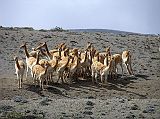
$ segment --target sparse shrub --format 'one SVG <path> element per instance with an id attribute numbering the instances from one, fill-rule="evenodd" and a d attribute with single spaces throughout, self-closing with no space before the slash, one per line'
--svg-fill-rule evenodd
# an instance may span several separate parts
<path id="1" fill-rule="evenodd" d="M 6 117 L 9 119 L 18 119 L 22 117 L 23 115 L 20 113 L 13 111 L 15 112 L 11 112 L 7 113 Z"/>
<path id="2" fill-rule="evenodd" d="M 31 27 L 23 27 L 21 28 L 26 29 L 30 31 L 31 31 L 35 30 Z"/>
<path id="3" fill-rule="evenodd" d="M 42 32 L 47 32 L 47 30 L 43 29 L 38 30 Z"/>
<path id="4" fill-rule="evenodd" d="M 49 30 L 52 31 L 60 31 L 58 32 L 66 31 L 62 28 L 57 26 L 54 28 Z"/>

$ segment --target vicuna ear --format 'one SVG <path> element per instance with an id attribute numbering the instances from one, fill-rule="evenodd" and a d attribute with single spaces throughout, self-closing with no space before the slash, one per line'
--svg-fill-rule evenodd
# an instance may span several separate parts
<path id="1" fill-rule="evenodd" d="M 17 54 L 15 52 L 13 53 L 11 53 L 10 56 L 11 57 L 14 59 L 15 56 L 16 58 Z"/>
<path id="2" fill-rule="evenodd" d="M 13 56 L 13 60 L 15 60 L 19 58 L 17 57 L 19 56 L 15 55 Z"/>

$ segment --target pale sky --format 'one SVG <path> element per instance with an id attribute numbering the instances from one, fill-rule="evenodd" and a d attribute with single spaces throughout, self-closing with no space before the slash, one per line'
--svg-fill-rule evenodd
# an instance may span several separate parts
<path id="1" fill-rule="evenodd" d="M 155 34 L 160 33 L 160 0 L 0 0 L 0 26 L 13 27 L 21 27 L 28 26 L 32 27 L 36 29 L 49 29 L 54 28 L 56 25 L 65 29 L 97 29 L 107 29 L 127 31 L 141 33 L 151 33 Z"/>

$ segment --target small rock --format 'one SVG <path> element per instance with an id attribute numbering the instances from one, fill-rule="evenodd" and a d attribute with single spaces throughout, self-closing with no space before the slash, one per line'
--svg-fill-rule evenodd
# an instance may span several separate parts
<path id="1" fill-rule="evenodd" d="M 67 113 L 63 112 L 61 113 L 65 115 Z"/>
<path id="2" fill-rule="evenodd" d="M 33 114 L 37 114 L 37 110 L 35 109 L 31 112 L 33 112 Z"/>
<path id="3" fill-rule="evenodd" d="M 90 101 L 87 101 L 86 105 L 92 106 L 96 105 L 92 102 Z"/>
<path id="4" fill-rule="evenodd" d="M 129 114 L 129 115 L 125 117 L 128 119 L 135 119 L 136 116 L 133 114 Z"/>
<path id="5" fill-rule="evenodd" d="M 17 96 L 13 98 L 14 102 L 18 102 L 27 103 L 28 101 L 24 98 L 21 96 Z"/>
<path id="6" fill-rule="evenodd" d="M 131 110 L 138 110 L 139 109 L 138 105 L 134 104 L 135 105 L 131 106 Z"/>
<path id="7" fill-rule="evenodd" d="M 93 96 L 89 96 L 88 99 L 94 99 L 94 97 Z"/>
<path id="8" fill-rule="evenodd" d="M 145 118 L 143 114 L 139 114 L 139 118 L 145 119 L 143 118 Z"/>
<path id="9" fill-rule="evenodd" d="M 143 109 L 143 113 L 154 113 L 155 112 L 155 108 L 152 106 L 147 107 L 144 111 Z"/>
<path id="10" fill-rule="evenodd" d="M 25 99 L 24 98 L 21 102 L 23 103 L 27 103 L 28 101 Z"/>
<path id="11" fill-rule="evenodd" d="M 106 105 L 109 105 L 109 102 L 106 102 Z"/>
<path id="12" fill-rule="evenodd" d="M 32 111 L 28 110 L 25 110 L 25 113 L 30 113 Z"/>
<path id="13" fill-rule="evenodd" d="M 52 100 L 47 97 L 44 97 L 42 101 L 39 103 L 43 106 L 48 105 L 50 104 L 48 102 Z"/>
<path id="14" fill-rule="evenodd" d="M 92 107 L 85 107 L 86 110 L 92 110 L 92 108 L 95 108 L 91 106 Z"/>
<path id="15" fill-rule="evenodd" d="M 124 103 L 126 101 L 124 99 L 120 99 L 120 101 L 118 102 Z"/>
<path id="16" fill-rule="evenodd" d="M 14 102 L 21 102 L 22 101 L 22 97 L 21 96 L 17 96 L 13 98 Z"/>
<path id="17" fill-rule="evenodd" d="M 90 111 L 84 111 L 83 114 L 90 115 L 92 115 L 94 113 Z"/>
<path id="18" fill-rule="evenodd" d="M 5 111 L 10 111 L 14 108 L 12 106 L 2 105 L 4 106 L 0 106 L 0 112 Z"/>
<path id="19" fill-rule="evenodd" d="M 143 113 L 148 113 L 148 111 L 147 110 L 143 110 Z"/>
<path id="20" fill-rule="evenodd" d="M 49 105 L 46 101 L 44 101 L 44 100 L 40 102 L 40 105 L 44 106 Z"/>
<path id="21" fill-rule="evenodd" d="M 43 118 L 45 117 L 45 112 L 41 111 L 38 113 L 40 114 L 44 117 Z"/>
<path id="22" fill-rule="evenodd" d="M 33 115 L 29 115 L 25 116 L 23 116 L 19 119 L 37 119 L 37 117 Z"/>
<path id="23" fill-rule="evenodd" d="M 94 118 L 90 116 L 90 119 L 94 119 Z"/>

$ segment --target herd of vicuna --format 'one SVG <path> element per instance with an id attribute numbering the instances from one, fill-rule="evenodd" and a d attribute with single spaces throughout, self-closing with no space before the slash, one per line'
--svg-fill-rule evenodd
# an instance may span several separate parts
<path id="1" fill-rule="evenodd" d="M 87 47 L 82 51 L 81 49 L 75 48 L 72 49 L 68 47 L 65 43 L 62 43 L 58 44 L 56 48 L 51 50 L 48 49 L 46 42 L 42 42 L 44 43 L 41 43 L 35 48 L 30 52 L 28 52 L 27 45 L 26 43 L 25 43 L 19 47 L 23 48 L 25 52 L 26 58 L 26 63 L 24 63 L 21 59 L 20 61 L 16 55 L 14 58 L 15 62 L 15 66 L 18 82 L 18 88 L 22 88 L 23 78 L 24 73 L 26 68 L 26 80 L 27 78 L 28 70 L 30 69 L 34 84 L 39 83 L 40 88 L 44 89 L 44 83 L 45 81 L 47 86 L 49 81 L 50 82 L 55 82 L 55 76 L 53 79 L 53 75 L 57 74 L 58 78 L 57 83 L 60 79 L 62 83 L 67 83 L 66 78 L 69 78 L 71 82 L 72 80 L 70 79 L 76 79 L 80 77 L 84 79 L 90 79 L 89 76 L 92 77 L 92 82 L 94 83 L 98 83 L 98 77 L 100 77 L 100 80 L 102 84 L 106 84 L 107 82 L 107 77 L 114 79 L 117 77 L 117 67 L 118 63 L 121 67 L 122 71 L 122 77 L 123 75 L 123 68 L 122 64 L 124 63 L 126 67 L 129 74 L 133 76 L 133 73 L 131 65 L 131 55 L 130 51 L 123 51 L 122 54 L 111 54 L 110 47 L 106 48 L 105 52 L 100 52 L 94 47 L 92 43 L 88 42 Z"/>

